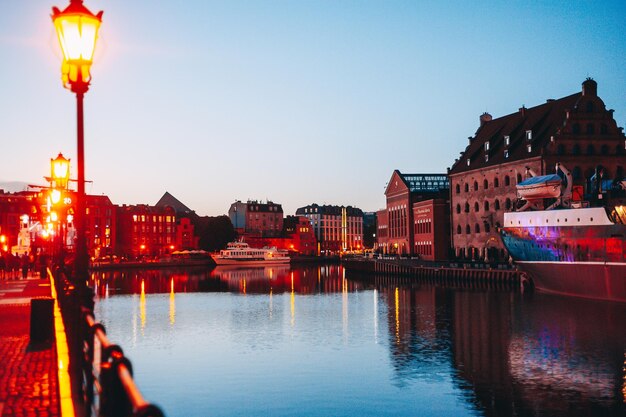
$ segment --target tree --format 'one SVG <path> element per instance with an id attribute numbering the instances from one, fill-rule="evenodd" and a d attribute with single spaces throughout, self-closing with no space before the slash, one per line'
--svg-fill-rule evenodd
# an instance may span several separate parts
<path id="1" fill-rule="evenodd" d="M 196 234 L 199 238 L 199 247 L 204 250 L 212 252 L 225 248 L 228 243 L 236 239 L 236 235 L 233 226 L 228 216 L 224 215 L 219 216 L 206 216 L 197 218 L 195 226 Z"/>

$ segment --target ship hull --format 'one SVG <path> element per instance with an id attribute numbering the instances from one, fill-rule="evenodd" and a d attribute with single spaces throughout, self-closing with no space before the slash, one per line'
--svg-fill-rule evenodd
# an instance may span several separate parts
<path id="1" fill-rule="evenodd" d="M 213 257 L 214 262 L 219 266 L 239 266 L 243 267 L 258 266 L 283 265 L 289 264 L 291 259 L 274 259 L 268 260 L 260 259 L 256 260 L 252 259 L 224 259 L 217 257 Z"/>
<path id="2" fill-rule="evenodd" d="M 609 301 L 626 302 L 626 225 L 610 222 L 603 208 L 577 209 L 512 213 L 505 213 L 505 224 L 500 233 L 502 240 L 510 255 L 521 270 L 527 273 L 529 280 L 537 291 Z"/>
<path id="3" fill-rule="evenodd" d="M 626 263 L 579 262 L 519 261 L 517 263 L 522 270 L 528 273 L 537 291 L 563 295 L 626 303 Z"/>

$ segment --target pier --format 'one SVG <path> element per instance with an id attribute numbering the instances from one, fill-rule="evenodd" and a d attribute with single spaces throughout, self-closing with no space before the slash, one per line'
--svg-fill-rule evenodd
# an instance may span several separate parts
<path id="1" fill-rule="evenodd" d="M 392 277 L 396 281 L 404 284 L 414 282 L 424 282 L 449 285 L 455 287 L 478 288 L 492 288 L 518 290 L 526 279 L 524 273 L 515 269 L 504 268 L 501 264 L 491 268 L 488 264 L 474 263 L 439 263 L 408 259 L 355 259 L 345 259 L 342 263 L 349 273 L 353 271 L 373 276 Z"/>

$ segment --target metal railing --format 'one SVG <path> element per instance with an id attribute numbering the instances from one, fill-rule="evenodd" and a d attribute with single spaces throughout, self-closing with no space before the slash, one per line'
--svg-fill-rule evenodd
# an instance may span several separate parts
<path id="1" fill-rule="evenodd" d="M 159 407 L 146 401 L 139 390 L 133 378 L 133 369 L 130 360 L 125 357 L 121 347 L 109 341 L 104 326 L 96 321 L 93 311 L 93 293 L 89 287 L 77 288 L 59 267 L 54 273 L 58 299 L 67 335 L 70 361 L 69 368 L 75 401 L 84 406 L 84 417 L 164 417 L 164 414 Z"/>

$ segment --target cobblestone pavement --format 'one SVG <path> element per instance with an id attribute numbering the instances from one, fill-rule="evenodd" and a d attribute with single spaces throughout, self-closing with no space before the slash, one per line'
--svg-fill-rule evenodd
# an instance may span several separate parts
<path id="1" fill-rule="evenodd" d="M 0 417 L 56 417 L 60 416 L 57 392 L 58 376 L 55 344 L 51 343 L 39 346 L 29 346 L 30 314 L 30 298 L 50 295 L 50 282 L 34 276 L 24 280 L 8 280 L 0 278 Z"/>

